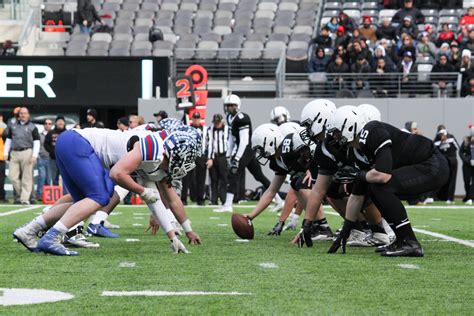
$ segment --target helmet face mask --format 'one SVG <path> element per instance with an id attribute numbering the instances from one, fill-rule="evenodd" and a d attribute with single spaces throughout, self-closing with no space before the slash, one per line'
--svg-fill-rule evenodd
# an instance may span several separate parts
<path id="1" fill-rule="evenodd" d="M 256 158 L 259 163 L 260 164 L 264 166 L 267 164 L 271 156 L 271 155 L 265 152 L 264 148 L 260 146 L 255 146 L 257 147 L 254 147 L 256 151 Z"/>

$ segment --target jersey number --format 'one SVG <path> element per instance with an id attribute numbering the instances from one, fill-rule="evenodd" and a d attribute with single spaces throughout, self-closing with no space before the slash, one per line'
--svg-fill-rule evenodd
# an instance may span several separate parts
<path id="1" fill-rule="evenodd" d="M 369 131 L 365 130 L 362 130 L 360 135 L 360 139 L 359 142 L 363 144 L 366 144 L 368 133 L 369 135 Z"/>
<path id="2" fill-rule="evenodd" d="M 283 141 L 282 148 L 282 152 L 283 154 L 288 153 L 291 151 L 290 144 L 291 146 L 291 139 L 286 139 Z"/>

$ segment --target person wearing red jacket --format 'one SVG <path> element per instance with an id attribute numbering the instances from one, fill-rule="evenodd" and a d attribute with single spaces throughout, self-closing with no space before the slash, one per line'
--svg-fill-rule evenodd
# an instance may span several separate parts
<path id="1" fill-rule="evenodd" d="M 470 7 L 467 12 L 467 14 L 463 16 L 460 20 L 460 24 L 461 26 L 465 25 L 469 25 L 474 24 L 474 7 Z"/>

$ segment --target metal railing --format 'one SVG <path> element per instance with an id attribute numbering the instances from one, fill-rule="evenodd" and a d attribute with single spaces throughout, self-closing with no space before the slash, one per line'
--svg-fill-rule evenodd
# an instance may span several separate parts
<path id="1" fill-rule="evenodd" d="M 413 97 L 418 96 L 438 98 L 441 97 L 460 97 L 461 87 L 461 74 L 457 73 L 429 73 L 422 72 L 406 75 L 402 73 L 396 73 L 378 74 L 374 73 L 366 74 L 344 73 L 339 74 L 329 73 L 295 74 L 288 73 L 285 75 L 284 82 L 279 84 L 285 87 L 282 96 L 287 97 L 337 97 L 342 98 L 365 97 Z"/>

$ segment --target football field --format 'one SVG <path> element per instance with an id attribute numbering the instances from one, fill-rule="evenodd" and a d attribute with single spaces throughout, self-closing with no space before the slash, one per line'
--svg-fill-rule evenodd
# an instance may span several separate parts
<path id="1" fill-rule="evenodd" d="M 265 212 L 254 221 L 256 238 L 248 242 L 238 241 L 231 228 L 229 213 L 217 214 L 209 207 L 188 207 L 187 211 L 192 221 L 194 230 L 200 234 L 204 245 L 187 247 L 191 254 L 171 255 L 168 242 L 160 229 L 156 237 L 144 233 L 148 220 L 148 208 L 141 206 L 119 206 L 109 220 L 122 227 L 114 232 L 121 234 L 119 239 L 90 238 L 102 245 L 99 249 L 80 249 L 79 257 L 57 257 L 49 255 L 30 253 L 21 245 L 12 241 L 11 234 L 15 228 L 27 222 L 42 210 L 42 206 L 0 206 L 0 315 L 145 315 L 168 314 L 175 315 L 296 314 L 398 314 L 474 314 L 474 209 L 461 206 L 446 207 L 446 205 L 409 208 L 409 215 L 425 252 L 425 258 L 384 258 L 375 253 L 373 248 L 347 248 L 347 254 L 326 254 L 331 242 L 316 242 L 313 248 L 299 249 L 288 242 L 297 232 L 288 230 L 278 237 L 265 235 L 275 224 L 277 218 L 274 213 Z M 31 305 L 11 305 L 26 300 L 22 292 L 13 298 L 9 289 L 43 289 L 69 293 L 69 300 Z M 327 208 L 330 225 L 334 231 L 341 225 L 342 219 Z M 241 213 L 250 212 L 250 205 L 234 208 Z"/>

